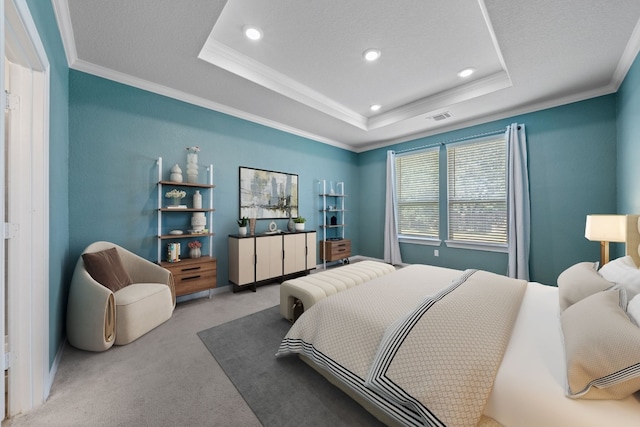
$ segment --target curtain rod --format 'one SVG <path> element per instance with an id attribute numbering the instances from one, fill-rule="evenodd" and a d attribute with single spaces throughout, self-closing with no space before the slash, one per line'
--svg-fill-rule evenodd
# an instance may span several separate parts
<path id="1" fill-rule="evenodd" d="M 417 147 L 407 149 L 398 151 L 393 151 L 397 154 L 430 148 L 436 146 L 443 146 L 450 143 L 463 141 L 465 140 L 472 139 L 484 136 L 501 133 L 506 131 L 507 127 L 500 129 L 483 133 L 473 135 L 459 138 L 440 142 L 435 143 Z M 520 126 L 517 127 L 520 129 Z"/>

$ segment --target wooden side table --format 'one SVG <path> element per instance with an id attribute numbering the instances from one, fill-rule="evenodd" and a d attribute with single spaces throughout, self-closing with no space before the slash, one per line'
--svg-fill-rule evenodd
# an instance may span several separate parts
<path id="1" fill-rule="evenodd" d="M 347 259 L 348 263 L 348 258 L 351 254 L 351 241 L 348 239 L 341 239 L 339 240 L 324 240 L 320 242 L 320 258 L 325 261 L 337 261 L 343 259 Z"/>
<path id="2" fill-rule="evenodd" d="M 184 258 L 178 262 L 162 262 L 161 266 L 167 269 L 172 273 L 174 280 L 176 296 L 184 295 L 202 291 L 209 290 L 209 298 L 211 298 L 212 290 L 217 286 L 217 259 L 212 257 L 205 256 L 198 258 Z"/>

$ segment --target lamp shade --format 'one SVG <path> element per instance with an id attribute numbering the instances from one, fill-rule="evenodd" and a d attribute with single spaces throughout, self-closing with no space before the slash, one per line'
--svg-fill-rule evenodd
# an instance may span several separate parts
<path id="1" fill-rule="evenodd" d="M 585 231 L 585 237 L 589 240 L 593 241 L 616 242 L 626 242 L 626 215 L 587 215 Z"/>

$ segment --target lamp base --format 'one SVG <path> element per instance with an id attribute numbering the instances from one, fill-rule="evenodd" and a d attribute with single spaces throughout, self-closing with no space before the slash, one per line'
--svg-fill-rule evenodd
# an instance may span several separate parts
<path id="1" fill-rule="evenodd" d="M 600 267 L 604 266 L 605 264 L 609 262 L 610 257 L 609 252 L 609 242 L 605 241 L 601 241 L 600 243 L 601 247 L 600 246 L 601 252 L 601 256 Z"/>

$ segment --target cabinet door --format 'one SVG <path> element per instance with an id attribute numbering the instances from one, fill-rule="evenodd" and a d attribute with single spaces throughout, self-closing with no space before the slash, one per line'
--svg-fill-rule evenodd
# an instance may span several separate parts
<path id="1" fill-rule="evenodd" d="M 243 285 L 254 282 L 254 261 L 255 257 L 254 246 L 254 239 L 250 238 L 232 238 L 230 237 L 228 241 L 229 251 L 229 280 L 237 285 Z"/>
<path id="2" fill-rule="evenodd" d="M 305 262 L 306 260 L 305 256 L 306 252 L 306 233 L 302 233 L 298 234 L 283 235 L 284 245 L 284 275 L 306 270 Z"/>
<path id="3" fill-rule="evenodd" d="M 279 234 L 274 236 L 261 236 L 256 238 L 256 281 L 259 281 L 281 276 L 282 274 L 282 238 Z"/>
<path id="4" fill-rule="evenodd" d="M 316 268 L 317 250 L 317 241 L 316 232 L 311 232 L 306 234 L 306 269 L 308 270 Z"/>

